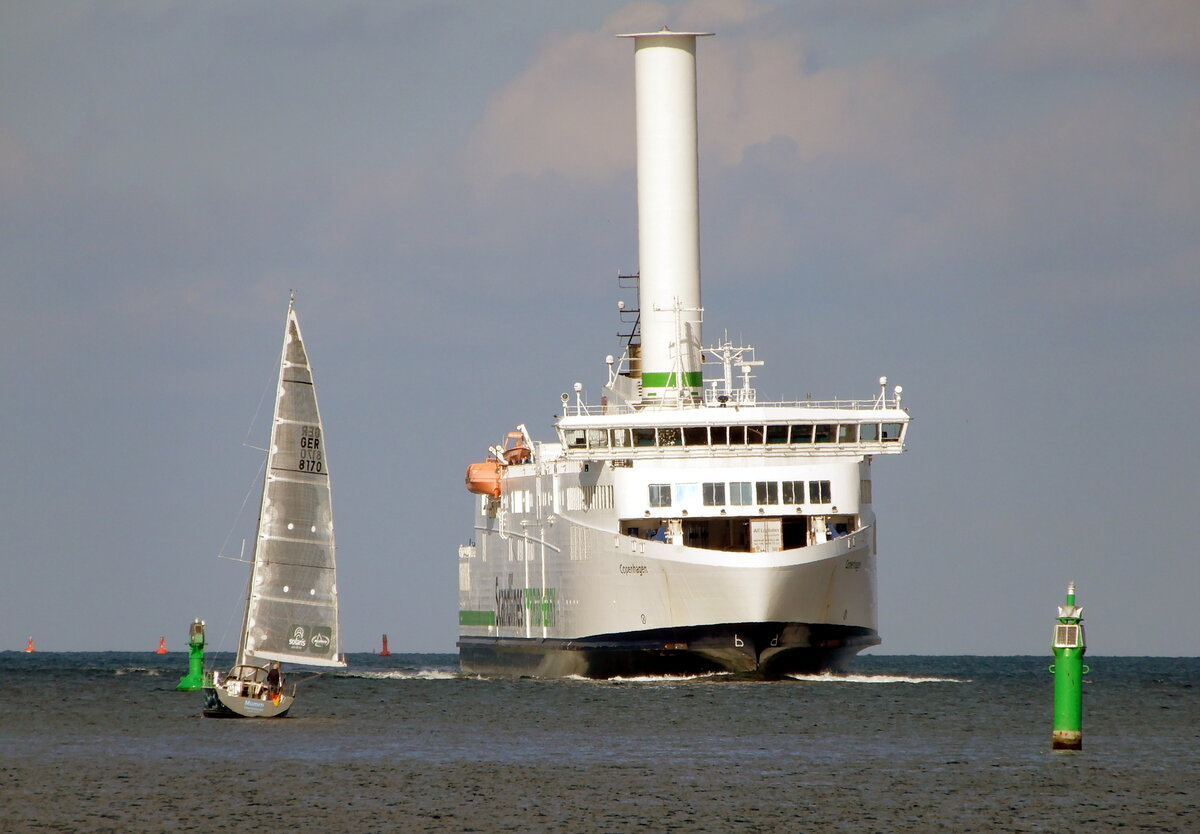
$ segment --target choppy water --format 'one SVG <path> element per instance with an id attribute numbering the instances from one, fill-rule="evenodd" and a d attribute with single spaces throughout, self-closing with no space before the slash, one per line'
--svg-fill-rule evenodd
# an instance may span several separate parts
<path id="1" fill-rule="evenodd" d="M 351 655 L 349 671 L 323 675 L 303 685 L 291 718 L 272 721 L 214 721 L 200 718 L 201 694 L 173 691 L 187 664 L 183 653 L 0 653 L 0 831 L 218 831 L 248 826 L 283 831 L 728 831 L 867 832 L 1200 831 L 1200 658 L 1092 658 L 1084 693 L 1084 751 L 1051 753 L 1051 657 L 860 657 L 853 675 L 756 684 L 722 679 L 595 681 L 484 680 L 460 676 L 451 655 Z"/>

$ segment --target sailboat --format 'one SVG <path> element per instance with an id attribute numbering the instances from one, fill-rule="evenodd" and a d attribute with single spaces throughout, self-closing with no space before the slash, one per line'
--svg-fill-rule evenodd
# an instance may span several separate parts
<path id="1" fill-rule="evenodd" d="M 344 656 L 339 653 L 339 626 L 331 495 L 323 431 L 309 364 L 292 298 L 289 303 L 253 558 L 236 658 L 228 673 L 215 671 L 205 678 L 205 717 L 283 717 L 295 703 L 295 684 L 285 684 L 281 663 L 315 667 L 345 667 Z"/>

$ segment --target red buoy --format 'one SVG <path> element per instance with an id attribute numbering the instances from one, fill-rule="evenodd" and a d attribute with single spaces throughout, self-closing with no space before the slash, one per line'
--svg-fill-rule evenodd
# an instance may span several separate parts
<path id="1" fill-rule="evenodd" d="M 388 648 L 388 639 L 386 634 L 382 634 L 382 649 L 379 653 L 380 656 L 390 656 L 391 654 Z"/>
<path id="2" fill-rule="evenodd" d="M 158 654 L 164 654 L 168 653 L 165 644 L 165 637 L 160 637 L 160 641 L 159 646 L 156 652 Z"/>
<path id="3" fill-rule="evenodd" d="M 31 635 L 28 639 L 27 645 L 24 652 L 31 653 L 35 651 L 34 644 L 34 640 Z"/>

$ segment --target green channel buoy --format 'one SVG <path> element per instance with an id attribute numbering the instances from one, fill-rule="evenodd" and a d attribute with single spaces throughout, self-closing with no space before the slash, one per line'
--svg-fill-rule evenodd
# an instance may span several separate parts
<path id="1" fill-rule="evenodd" d="M 189 650 L 189 669 L 187 674 L 181 678 L 176 688 L 180 691 L 197 691 L 202 689 L 204 672 L 204 650 L 205 646 L 204 623 L 201 619 L 195 619 L 190 627 L 188 644 Z"/>
<path id="2" fill-rule="evenodd" d="M 1075 586 L 1072 581 L 1068 586 L 1064 604 L 1058 607 L 1058 619 L 1054 629 L 1052 650 L 1055 660 L 1048 670 L 1054 674 L 1054 720 L 1052 736 L 1052 750 L 1082 750 L 1082 677 L 1091 671 L 1082 661 L 1086 650 L 1083 624 L 1082 607 L 1075 605 Z"/>

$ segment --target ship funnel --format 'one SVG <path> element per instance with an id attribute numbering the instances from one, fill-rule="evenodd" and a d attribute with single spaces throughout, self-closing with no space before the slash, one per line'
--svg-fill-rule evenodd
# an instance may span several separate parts
<path id="1" fill-rule="evenodd" d="M 700 269 L 699 265 L 697 113 L 695 55 L 697 38 L 713 33 L 671 32 L 665 28 L 660 32 L 620 35 L 634 40 L 637 150 L 641 372 L 643 402 L 699 398 L 702 389 Z"/>

